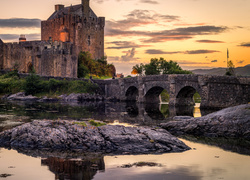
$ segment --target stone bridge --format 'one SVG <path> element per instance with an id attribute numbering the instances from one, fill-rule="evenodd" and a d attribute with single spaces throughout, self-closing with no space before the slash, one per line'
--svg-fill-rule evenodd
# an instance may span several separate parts
<path id="1" fill-rule="evenodd" d="M 169 106 L 183 106 L 194 105 L 193 95 L 198 92 L 201 97 L 201 108 L 223 108 L 227 107 L 246 103 L 250 103 L 250 77 L 232 77 L 224 76 L 202 75 L 155 75 L 153 76 L 141 76 L 130 78 L 119 79 L 111 80 L 94 80 L 102 89 L 105 93 L 106 98 L 115 99 L 123 101 L 136 101 L 140 103 L 159 103 L 160 99 L 159 96 L 164 89 L 169 93 L 170 98 L 169 102 Z"/>

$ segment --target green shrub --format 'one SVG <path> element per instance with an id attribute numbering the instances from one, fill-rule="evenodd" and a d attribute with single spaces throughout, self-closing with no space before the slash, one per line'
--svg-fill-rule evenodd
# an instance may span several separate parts
<path id="1" fill-rule="evenodd" d="M 24 79 L 18 79 L 20 78 L 13 73 L 9 74 L 0 76 L 0 93 L 2 94 L 11 93 L 15 93 L 19 92 L 24 91 L 26 95 L 32 95 L 45 96 L 43 95 L 50 96 L 55 96 L 63 94 L 78 93 L 92 93 L 90 94 L 96 93 L 99 89 L 98 85 L 94 84 L 90 81 L 86 82 L 87 81 L 70 81 L 60 80 L 50 79 L 49 81 L 43 80 L 37 75 L 33 73 Z"/>
<path id="2" fill-rule="evenodd" d="M 82 78 L 86 77 L 89 72 L 88 68 L 85 66 L 83 65 L 85 64 L 79 64 L 78 67 L 78 76 L 77 74 L 78 78 Z"/>
<path id="3" fill-rule="evenodd" d="M 50 79 L 47 85 L 48 87 L 47 86 L 48 91 L 52 92 L 63 91 L 64 87 L 67 86 L 68 83 L 63 81 L 52 79 Z"/>
<path id="4" fill-rule="evenodd" d="M 69 92 L 80 93 L 94 93 L 99 89 L 98 85 L 94 84 L 90 82 L 82 81 L 70 81 L 68 86 L 68 90 Z"/>
<path id="5" fill-rule="evenodd" d="M 32 74 L 27 77 L 25 82 L 24 85 L 24 90 L 26 95 L 33 95 L 37 93 L 41 92 L 42 88 L 42 86 L 40 85 L 42 85 L 40 77 L 37 75 L 32 73 Z"/>
<path id="6" fill-rule="evenodd" d="M 3 78 L 17 77 L 19 78 L 18 70 L 15 70 L 11 71 L 3 76 L 5 77 Z"/>
<path id="7" fill-rule="evenodd" d="M 0 93 L 2 94 L 11 93 L 15 93 L 19 92 L 23 90 L 23 85 L 25 80 L 19 79 L 19 78 L 15 76 L 9 77 L 5 75 L 4 75 L 0 77 Z M 9 78 L 6 78 L 7 77 Z"/>

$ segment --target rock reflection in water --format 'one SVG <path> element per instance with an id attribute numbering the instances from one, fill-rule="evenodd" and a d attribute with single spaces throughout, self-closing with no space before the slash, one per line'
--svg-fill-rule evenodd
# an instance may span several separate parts
<path id="1" fill-rule="evenodd" d="M 49 157 L 49 158 L 41 160 L 41 164 L 44 166 L 48 166 L 50 171 L 54 173 L 55 175 L 55 179 L 59 179 L 62 180 L 66 179 L 75 180 L 91 180 L 97 172 L 98 171 L 103 171 L 105 170 L 105 166 L 103 156 L 102 158 L 98 158 L 90 159 L 91 158 L 85 159 L 62 159 L 54 157 Z"/>
<path id="2" fill-rule="evenodd" d="M 213 146 L 216 146 L 227 151 L 235 152 L 239 154 L 248 155 L 250 155 L 250 141 L 242 139 L 224 138 L 223 137 L 217 138 L 202 137 L 188 136 L 182 136 L 181 138 L 185 139 L 189 141 L 196 142 L 201 144 L 205 144 Z"/>

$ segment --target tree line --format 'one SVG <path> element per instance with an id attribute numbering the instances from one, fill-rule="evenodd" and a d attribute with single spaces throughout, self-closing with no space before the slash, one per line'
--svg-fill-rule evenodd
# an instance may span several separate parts
<path id="1" fill-rule="evenodd" d="M 137 64 L 134 66 L 133 66 L 131 74 L 138 75 L 151 75 L 170 74 L 192 74 L 192 72 L 190 71 L 184 70 L 179 66 L 177 62 L 170 60 L 171 61 L 167 61 L 163 58 L 157 59 L 159 58 L 152 58 L 148 64 Z"/>

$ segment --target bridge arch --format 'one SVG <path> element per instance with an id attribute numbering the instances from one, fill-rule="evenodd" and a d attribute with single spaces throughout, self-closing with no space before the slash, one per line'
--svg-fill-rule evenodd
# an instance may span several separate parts
<path id="1" fill-rule="evenodd" d="M 125 97 L 126 95 L 126 101 L 137 101 L 139 94 L 138 88 L 135 86 L 130 86 L 126 91 Z"/>
<path id="2" fill-rule="evenodd" d="M 144 97 L 145 98 L 145 102 L 148 103 L 159 103 L 160 101 L 160 95 L 165 89 L 168 93 L 167 89 L 166 89 L 161 86 L 154 86 L 150 88 L 146 93 Z"/>
<path id="3" fill-rule="evenodd" d="M 194 100 L 193 98 L 195 93 L 197 92 L 201 97 L 202 98 L 201 90 L 200 89 L 196 87 L 196 88 L 192 86 L 185 86 L 183 87 L 177 92 L 175 106 L 194 106 L 195 104 Z"/>

